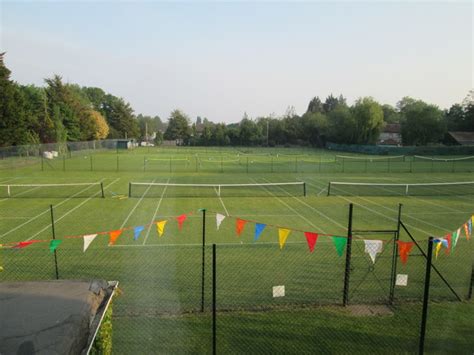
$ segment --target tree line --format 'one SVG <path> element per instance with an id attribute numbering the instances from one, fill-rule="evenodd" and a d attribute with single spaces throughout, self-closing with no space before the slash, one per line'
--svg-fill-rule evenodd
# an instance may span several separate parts
<path id="1" fill-rule="evenodd" d="M 323 147 L 326 142 L 349 144 L 375 144 L 385 123 L 400 123 L 402 138 L 404 145 L 422 145 L 442 143 L 446 138 L 447 131 L 474 131 L 474 103 L 472 90 L 462 103 L 452 105 L 448 110 L 441 110 L 435 105 L 407 97 L 401 99 L 395 107 L 379 103 L 370 97 L 362 97 L 349 106 L 345 97 L 329 95 L 324 101 L 315 96 L 309 103 L 306 112 L 299 116 L 291 106 L 281 118 L 273 115 L 250 119 L 246 113 L 239 123 L 215 123 L 199 116 L 193 123 L 188 115 L 179 110 L 172 111 L 165 123 L 157 116 L 136 115 L 130 104 L 123 99 L 95 87 L 82 87 L 76 84 L 64 83 L 60 76 L 55 75 L 45 80 L 45 86 L 21 85 L 10 79 L 10 70 L 4 65 L 4 52 L 0 57 L 0 146 L 32 144 L 71 141 L 83 141 L 110 138 L 134 138 L 140 140 L 154 140 L 158 145 L 163 140 L 177 140 L 179 144 L 215 146 L 235 145 L 250 146 L 302 145 Z"/>

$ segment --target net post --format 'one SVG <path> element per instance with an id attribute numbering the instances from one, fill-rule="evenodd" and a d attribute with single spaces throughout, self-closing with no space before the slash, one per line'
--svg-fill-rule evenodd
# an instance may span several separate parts
<path id="1" fill-rule="evenodd" d="M 428 310 L 429 293 L 432 258 L 433 241 L 433 237 L 429 237 L 428 244 L 428 253 L 426 261 L 426 268 L 424 286 L 424 290 L 423 303 L 421 324 L 420 329 L 419 350 L 419 354 L 422 355 L 424 354 L 424 348 L 426 329 Z"/>
<path id="2" fill-rule="evenodd" d="M 347 306 L 349 302 L 349 293 L 350 271 L 351 256 L 352 236 L 352 228 L 353 206 L 352 202 L 349 206 L 349 214 L 348 223 L 347 238 L 346 251 L 345 274 L 344 280 L 343 299 L 343 306 Z"/>
<path id="3" fill-rule="evenodd" d="M 212 249 L 212 349 L 213 355 L 216 355 L 217 335 L 216 330 L 217 332 L 216 319 L 216 291 L 217 287 L 216 266 L 216 244 L 213 244 Z"/>
<path id="4" fill-rule="evenodd" d="M 306 197 L 306 182 L 303 182 L 303 196 Z"/>
<path id="5" fill-rule="evenodd" d="M 101 194 L 102 198 L 105 198 L 104 188 L 103 186 L 103 182 L 100 182 Z"/>
<path id="6" fill-rule="evenodd" d="M 206 236 L 206 209 L 201 209 L 202 213 L 202 251 L 201 282 L 201 312 L 204 312 L 205 294 L 205 258 Z"/>
<path id="7" fill-rule="evenodd" d="M 408 195 L 409 189 L 409 184 L 406 184 L 405 195 L 409 196 Z"/>
<path id="8" fill-rule="evenodd" d="M 400 203 L 398 207 L 398 211 L 397 226 L 396 232 L 394 235 L 394 240 L 392 252 L 392 262 L 391 279 L 389 295 L 389 304 L 391 305 L 393 304 L 395 287 L 396 279 L 397 268 L 398 258 L 398 243 L 400 232 L 400 225 L 402 209 L 402 204 Z"/>
<path id="9" fill-rule="evenodd" d="M 128 197 L 131 198 L 132 183 L 130 182 L 129 182 Z"/>
<path id="10" fill-rule="evenodd" d="M 55 239 L 55 229 L 54 220 L 53 205 L 50 205 L 51 224 L 52 230 L 52 237 L 54 241 Z M 59 280 L 59 273 L 58 266 L 56 248 L 53 253 L 54 253 L 54 258 L 55 272 L 56 280 Z"/>
<path id="11" fill-rule="evenodd" d="M 7 193 L 8 197 L 11 197 L 10 185 L 7 185 Z"/>
<path id="12" fill-rule="evenodd" d="M 330 196 L 331 184 L 331 182 L 328 183 L 327 196 Z"/>

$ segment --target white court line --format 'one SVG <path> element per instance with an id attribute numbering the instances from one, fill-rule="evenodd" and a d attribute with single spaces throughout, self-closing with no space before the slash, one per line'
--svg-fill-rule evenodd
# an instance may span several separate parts
<path id="1" fill-rule="evenodd" d="M 343 199 L 348 202 L 358 206 L 371 212 L 392 221 L 397 222 L 399 222 L 397 218 L 390 217 L 378 211 L 353 201 L 342 196 L 335 196 L 342 199 Z M 404 224 L 407 226 L 411 228 L 419 231 L 425 234 L 429 235 L 432 234 L 423 229 L 414 226 L 409 224 Z M 375 203 L 371 202 L 374 204 L 380 207 L 384 207 L 385 206 Z M 445 228 L 438 227 L 436 228 L 440 228 L 443 229 Z M 368 201 L 366 202 L 370 202 L 372 201 Z M 410 215 L 406 215 L 407 217 Z M 311 185 L 315 186 L 314 184 Z M 447 232 L 448 230 L 445 229 Z M 353 196 L 356 197 L 358 196 Z"/>
<path id="2" fill-rule="evenodd" d="M 329 221 L 333 223 L 335 225 L 343 229 L 344 230 L 346 230 L 346 227 L 317 209 L 303 201 L 298 198 L 294 196 L 293 196 L 286 191 L 281 188 L 280 189 L 284 192 L 290 197 L 296 200 L 302 204 L 306 206 L 311 209 L 317 213 L 321 216 L 325 218 Z M 268 181 L 267 179 L 263 178 L 264 180 Z"/>
<path id="3" fill-rule="evenodd" d="M 161 196 L 157 204 L 157 206 L 155 210 L 151 220 L 148 227 L 147 232 L 143 241 L 142 245 L 146 245 L 145 244 L 149 236 L 151 230 L 152 224 L 153 223 L 155 219 L 162 202 L 164 196 L 166 192 L 168 186 L 165 186 L 165 187 L 162 192 Z M 167 182 L 168 184 L 171 178 L 168 178 Z"/>
<path id="4" fill-rule="evenodd" d="M 318 196 L 320 196 L 322 192 L 327 191 L 327 189 L 325 186 L 324 189 L 323 187 L 317 195 Z"/>
<path id="5" fill-rule="evenodd" d="M 1 238 L 17 230 L 27 224 L 35 220 L 45 214 L 50 212 L 50 208 L 46 210 L 33 217 L 29 220 L 2 234 L 0 237 Z M 84 189 L 74 194 L 70 197 L 60 202 L 56 205 L 54 206 L 56 207 L 60 206 L 73 198 L 79 194 L 89 189 L 94 186 L 89 186 Z M 105 179 L 102 179 L 98 182 L 101 182 Z"/>
<path id="6" fill-rule="evenodd" d="M 83 201 L 78 205 L 68 211 L 60 217 L 59 218 L 54 220 L 55 224 L 56 224 L 60 221 L 65 217 L 76 210 L 99 194 L 101 194 L 101 190 L 90 197 Z M 51 227 L 51 223 L 50 223 L 42 229 L 26 240 L 27 242 L 43 232 Z M 104 187 L 104 191 L 110 186 L 116 183 L 121 178 L 117 178 L 109 184 Z"/>
<path id="7" fill-rule="evenodd" d="M 351 195 L 354 197 L 366 202 L 380 207 L 391 212 L 393 212 L 398 213 L 398 209 L 393 209 L 365 198 L 355 195 Z M 405 214 L 406 217 L 419 222 L 423 224 L 428 225 L 432 227 L 440 229 L 444 229 L 446 231 L 450 231 L 442 227 L 431 223 L 408 214 Z M 309 184 L 316 187 L 317 185 L 312 184 L 308 183 Z M 317 180 L 309 178 L 312 180 L 315 181 Z M 337 197 L 341 197 L 343 196 L 339 196 Z"/>
<path id="8" fill-rule="evenodd" d="M 134 212 L 138 206 L 142 201 L 150 189 L 152 185 L 150 184 L 146 190 L 145 190 L 140 198 L 124 220 L 119 229 L 123 229 L 126 224 L 131 216 Z M 152 182 L 153 184 L 156 180 L 156 177 Z"/>
<path id="9" fill-rule="evenodd" d="M 327 233 L 322 229 L 320 228 L 315 225 L 308 219 L 299 213 L 292 207 L 278 197 L 263 186 L 260 186 L 261 190 L 262 189 L 272 196 L 282 204 L 292 211 L 298 216 L 308 223 L 317 230 L 322 232 L 323 233 Z M 257 180 L 252 178 L 251 180 L 257 183 Z"/>
<path id="10" fill-rule="evenodd" d="M 227 216 L 229 216 L 230 215 L 223 201 L 216 188 L 214 186 L 214 189 L 224 209 Z"/>
<path id="11" fill-rule="evenodd" d="M 12 217 L 4 216 L 0 216 L 0 219 L 29 219 L 33 217 Z"/>
<path id="12" fill-rule="evenodd" d="M 17 194 L 16 196 L 15 194 L 15 197 L 23 195 L 29 192 L 33 191 L 37 189 L 39 189 L 39 187 L 34 187 L 30 189 L 29 189 Z M 0 200 L 0 202 L 6 201 L 8 200 L 12 200 L 12 197 L 8 197 L 10 198 L 4 198 Z"/>

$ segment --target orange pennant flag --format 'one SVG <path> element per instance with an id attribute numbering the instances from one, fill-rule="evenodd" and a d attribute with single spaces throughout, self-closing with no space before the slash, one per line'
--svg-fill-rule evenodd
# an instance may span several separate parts
<path id="1" fill-rule="evenodd" d="M 160 238 L 164 233 L 165 226 L 167 222 L 167 220 L 163 220 L 156 223 L 157 231 Z"/>
<path id="2" fill-rule="evenodd" d="M 183 214 L 177 217 L 176 218 L 176 219 L 178 223 L 178 229 L 181 230 L 182 230 L 182 227 L 184 222 L 187 218 L 187 215 L 185 214 Z"/>
<path id="3" fill-rule="evenodd" d="M 279 228 L 279 241 L 280 249 L 284 249 L 283 248 L 286 242 L 287 238 L 291 231 L 291 230 L 283 228 Z"/>
<path id="4" fill-rule="evenodd" d="M 308 245 L 309 248 L 311 253 L 314 251 L 314 248 L 318 238 L 318 233 L 306 232 L 304 234 L 306 238 Z"/>
<path id="5" fill-rule="evenodd" d="M 451 245 L 451 238 L 452 238 L 451 234 L 447 234 L 444 238 L 446 241 L 447 246 L 446 244 L 445 254 L 447 255 L 450 253 Z"/>
<path id="6" fill-rule="evenodd" d="M 399 251 L 400 258 L 403 264 L 406 264 L 408 257 L 409 254 L 412 248 L 415 244 L 414 242 L 409 242 L 397 241 L 398 245 L 398 253 Z"/>
<path id="7" fill-rule="evenodd" d="M 116 230 L 109 232 L 109 246 L 112 245 L 114 245 L 117 239 L 121 234 L 123 230 Z"/>
<path id="8" fill-rule="evenodd" d="M 463 225 L 465 233 L 467 240 L 471 239 L 470 238 L 469 232 L 469 228 L 467 223 L 466 223 Z"/>
<path id="9" fill-rule="evenodd" d="M 240 236 L 244 228 L 247 221 L 242 219 L 237 218 L 236 221 L 236 230 L 237 236 Z"/>

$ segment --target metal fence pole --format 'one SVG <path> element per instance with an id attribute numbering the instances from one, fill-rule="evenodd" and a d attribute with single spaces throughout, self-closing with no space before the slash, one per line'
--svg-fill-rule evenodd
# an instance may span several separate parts
<path id="1" fill-rule="evenodd" d="M 349 206 L 349 217 L 348 222 L 347 239 L 346 252 L 345 275 L 344 279 L 343 300 L 343 306 L 347 306 L 349 302 L 349 293 L 350 271 L 351 254 L 352 236 L 352 228 L 353 206 L 352 202 Z"/>
<path id="2" fill-rule="evenodd" d="M 429 292 L 431 271 L 432 257 L 433 241 L 433 237 L 429 237 L 428 246 L 428 252 L 426 262 L 426 269 L 424 287 L 424 291 L 423 304 L 421 324 L 420 330 L 419 349 L 419 354 L 423 355 L 424 351 L 425 338 L 426 330 L 426 326 L 428 311 Z"/>
<path id="3" fill-rule="evenodd" d="M 217 354 L 216 353 L 217 338 L 216 329 L 217 331 L 216 322 L 216 290 L 217 286 L 216 269 L 216 244 L 213 244 L 213 248 L 212 269 L 212 349 L 213 355 Z"/>
<path id="4" fill-rule="evenodd" d="M 50 205 L 51 224 L 52 228 L 52 237 L 54 241 L 55 239 L 55 229 L 54 220 L 53 205 Z M 59 275 L 58 266 L 56 248 L 54 251 L 54 258 L 55 270 L 56 280 L 60 279 L 59 278 Z"/>
<path id="5" fill-rule="evenodd" d="M 93 171 L 93 157 L 91 153 L 90 156 L 90 170 Z"/>
<path id="6" fill-rule="evenodd" d="M 472 296 L 472 292 L 474 281 L 474 265 L 473 263 L 471 273 L 470 284 L 467 297 L 468 300 L 471 300 Z"/>
<path id="7" fill-rule="evenodd" d="M 118 151 L 117 149 L 116 164 L 116 170 L 118 173 L 119 169 L 119 156 Z"/>
<path id="8" fill-rule="evenodd" d="M 248 158 L 247 156 L 246 165 L 246 171 L 248 174 L 249 170 L 249 163 Z"/>
<path id="9" fill-rule="evenodd" d="M 201 312 L 204 312 L 205 294 L 205 258 L 206 236 L 206 209 L 202 209 L 202 259 L 202 263 L 201 284 Z"/>
<path id="10" fill-rule="evenodd" d="M 399 204 L 398 215 L 397 226 L 397 230 L 394 236 L 392 255 L 392 261 L 391 276 L 389 296 L 389 304 L 393 304 L 395 287 L 397 270 L 398 256 L 398 242 L 400 234 L 400 225 L 402 208 L 402 204 Z"/>
<path id="11" fill-rule="evenodd" d="M 67 170 L 66 169 L 66 158 L 64 154 L 63 156 L 63 171 Z"/>

